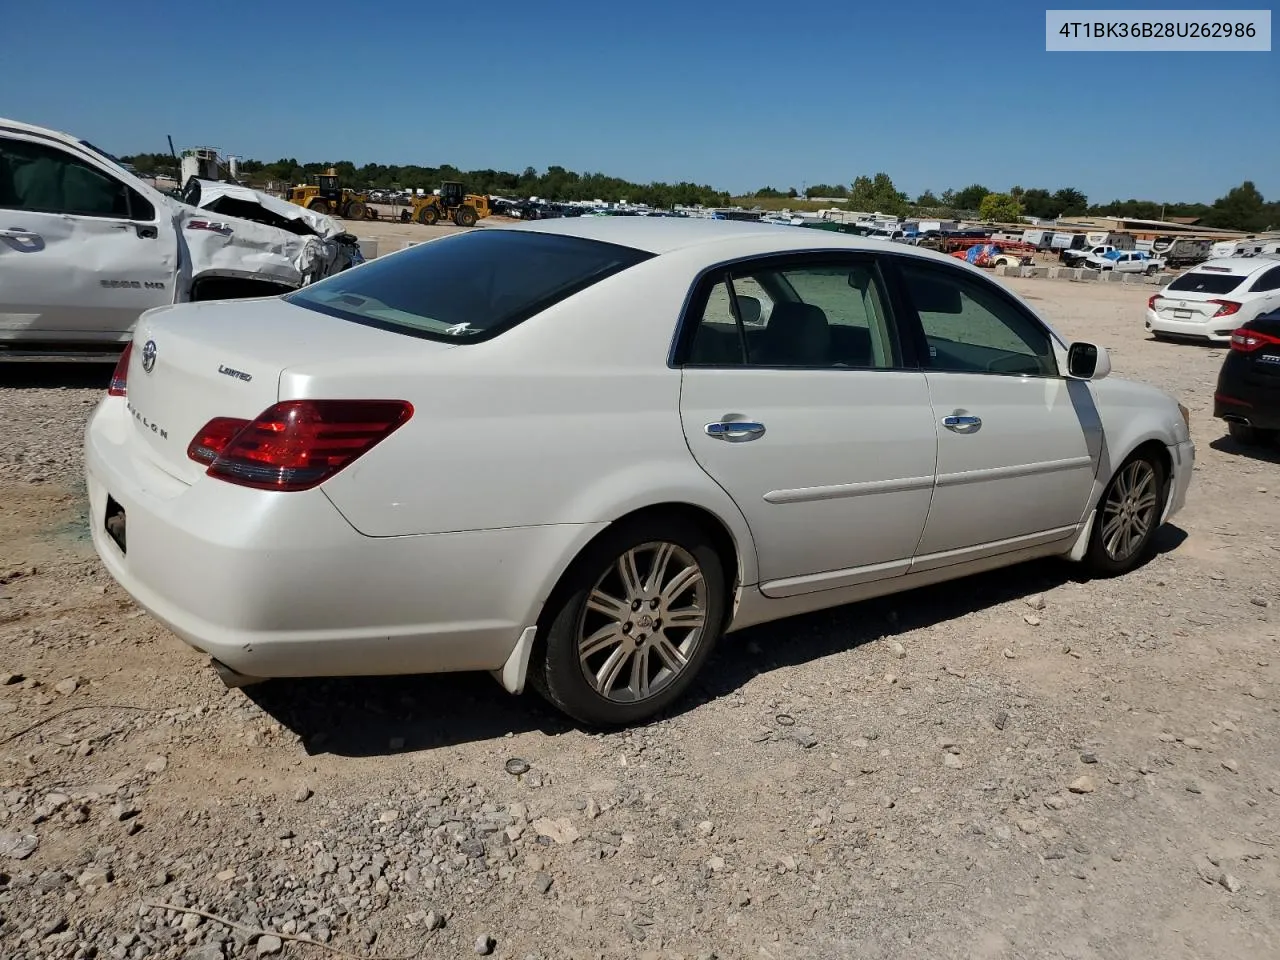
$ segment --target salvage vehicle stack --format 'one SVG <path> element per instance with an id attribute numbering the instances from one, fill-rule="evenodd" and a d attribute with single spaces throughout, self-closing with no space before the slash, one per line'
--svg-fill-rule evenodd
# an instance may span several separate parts
<path id="1" fill-rule="evenodd" d="M 148 309 L 175 303 L 267 296 L 288 292 L 363 261 L 357 241 L 331 218 L 235 184 L 190 180 L 180 200 L 156 190 L 107 154 L 75 136 L 0 117 L 0 205 L 8 213 L 0 238 L 0 356 L 34 358 L 85 355 L 118 349 L 128 342 L 138 317 Z"/>

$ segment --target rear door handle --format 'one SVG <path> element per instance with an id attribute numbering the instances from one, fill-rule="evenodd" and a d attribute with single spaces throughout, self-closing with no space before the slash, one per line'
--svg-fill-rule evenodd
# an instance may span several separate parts
<path id="1" fill-rule="evenodd" d="M 706 424 L 704 428 L 706 434 L 710 437 L 728 442 L 745 442 L 757 439 L 765 434 L 765 426 L 761 423 L 750 421 L 720 421 Z"/>
<path id="2" fill-rule="evenodd" d="M 955 432 L 966 433 L 974 432 L 983 425 L 980 416 L 954 414 L 946 416 L 942 419 L 942 425 Z"/>

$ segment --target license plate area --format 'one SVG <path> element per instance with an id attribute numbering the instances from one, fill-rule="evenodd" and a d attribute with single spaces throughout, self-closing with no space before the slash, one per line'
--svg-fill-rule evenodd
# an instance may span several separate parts
<path id="1" fill-rule="evenodd" d="M 1173 316 L 1178 319 L 1190 319 L 1192 316 L 1192 311 L 1188 310 L 1176 309 L 1173 312 Z"/>
<path id="2" fill-rule="evenodd" d="M 126 541 L 126 513 L 124 508 L 108 494 L 105 508 L 104 527 L 108 535 L 119 548 L 122 554 L 127 554 Z"/>

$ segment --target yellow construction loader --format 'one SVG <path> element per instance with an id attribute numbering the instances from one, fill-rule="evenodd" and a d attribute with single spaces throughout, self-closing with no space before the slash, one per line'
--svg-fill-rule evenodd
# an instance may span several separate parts
<path id="1" fill-rule="evenodd" d="M 490 199 L 487 195 L 464 194 L 462 182 L 448 181 L 442 183 L 440 194 L 412 198 L 411 209 L 402 212 L 401 219 L 405 221 L 411 220 L 426 225 L 433 225 L 442 220 L 451 220 L 459 226 L 467 227 L 474 226 L 479 219 L 487 217 L 491 214 Z"/>
<path id="2" fill-rule="evenodd" d="M 367 195 L 341 186 L 335 168 L 330 168 L 323 173 L 314 176 L 311 184 L 290 187 L 287 199 L 294 204 L 329 215 L 337 215 L 349 220 L 378 219 L 378 212 L 369 205 Z"/>

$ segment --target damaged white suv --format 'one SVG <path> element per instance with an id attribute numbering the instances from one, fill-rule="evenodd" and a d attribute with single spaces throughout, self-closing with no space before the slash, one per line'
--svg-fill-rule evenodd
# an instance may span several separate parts
<path id="1" fill-rule="evenodd" d="M 272 295 L 287 292 L 361 261 L 357 242 L 332 219 L 245 188 L 193 182 L 184 196 L 200 206 L 184 203 L 156 190 L 98 148 L 67 134 L 0 118 L 0 357 L 108 350 L 125 345 L 140 314 L 150 308 L 180 302 Z"/>

